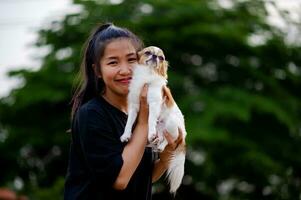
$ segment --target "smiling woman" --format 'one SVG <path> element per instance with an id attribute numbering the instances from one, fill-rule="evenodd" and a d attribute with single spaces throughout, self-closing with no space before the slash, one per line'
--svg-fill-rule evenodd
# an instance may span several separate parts
<path id="1" fill-rule="evenodd" d="M 151 194 L 152 172 L 153 165 L 152 150 L 146 148 L 147 134 L 147 126 L 148 108 L 145 100 L 141 100 L 141 109 L 136 127 L 134 131 L 134 136 L 131 142 L 125 145 L 119 139 L 124 130 L 127 118 L 127 99 L 128 89 L 132 73 L 132 66 L 137 63 L 137 51 L 142 48 L 142 43 L 137 36 L 126 29 L 120 28 L 110 24 L 104 24 L 97 28 L 88 40 L 83 64 L 84 78 L 83 84 L 76 93 L 73 100 L 72 125 L 72 140 L 69 161 L 69 165 L 66 178 L 65 189 L 65 199 L 119 199 L 123 198 L 132 199 L 151 199 Z"/>

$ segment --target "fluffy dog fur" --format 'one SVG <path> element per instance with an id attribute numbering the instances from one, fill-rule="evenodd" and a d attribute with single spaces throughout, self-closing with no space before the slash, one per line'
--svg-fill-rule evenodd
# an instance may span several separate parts
<path id="1" fill-rule="evenodd" d="M 167 176 L 170 187 L 170 192 L 175 193 L 182 181 L 184 174 L 184 167 L 186 150 L 185 149 L 185 142 L 186 132 L 183 114 L 181 112 L 174 100 L 169 89 L 164 89 L 164 92 L 162 93 L 164 87 L 167 83 L 167 72 L 168 64 L 162 50 L 157 47 L 152 46 L 144 49 L 138 53 L 139 59 L 139 64 L 134 67 L 132 79 L 129 87 L 128 102 L 128 118 L 124 133 L 120 138 L 123 143 L 129 140 L 132 134 L 132 128 L 136 120 L 139 109 L 139 98 L 143 85 L 148 83 L 148 88 L 147 101 L 149 106 L 148 131 L 148 139 L 149 145 L 153 147 L 154 151 L 162 152 L 168 143 L 164 135 L 165 129 L 175 139 L 179 136 L 178 127 L 183 131 L 183 141 L 176 149 L 171 157 L 167 171 Z"/>

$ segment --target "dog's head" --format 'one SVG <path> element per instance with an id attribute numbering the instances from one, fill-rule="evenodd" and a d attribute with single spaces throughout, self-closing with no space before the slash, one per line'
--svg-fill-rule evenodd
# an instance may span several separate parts
<path id="1" fill-rule="evenodd" d="M 163 51 L 159 48 L 154 46 L 150 46 L 145 48 L 139 52 L 138 51 L 139 63 L 140 64 L 146 65 L 150 67 L 157 73 L 167 79 L 167 73 L 168 63 L 165 59 L 165 57 Z"/>

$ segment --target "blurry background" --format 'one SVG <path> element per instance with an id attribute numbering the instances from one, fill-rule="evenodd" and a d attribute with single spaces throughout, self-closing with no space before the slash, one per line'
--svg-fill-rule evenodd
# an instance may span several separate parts
<path id="1" fill-rule="evenodd" d="M 70 137 L 66 131 L 70 125 L 70 101 L 75 78 L 82 58 L 82 45 L 95 25 L 102 22 L 111 21 L 117 25 L 127 27 L 140 36 L 147 45 L 157 45 L 163 49 L 170 64 L 169 75 L 169 84 L 178 103 L 186 118 L 188 148 L 185 177 L 175 199 L 218 199 L 223 200 L 254 199 L 301 199 L 301 92 L 301 49 L 300 1 L 294 0 L 263 1 L 255 0 L 139 0 L 97 0 L 93 1 L 67 0 L 42 1 L 34 0 L 0 0 L 0 73 L 0 87 L 1 91 L 0 106 L 0 187 L 10 189 L 20 195 L 25 195 L 29 199 L 62 199 L 63 186 L 67 165 Z M 164 178 L 154 185 L 154 199 L 172 199 L 167 190 Z M 3 74 L 9 70 L 8 76 Z"/>

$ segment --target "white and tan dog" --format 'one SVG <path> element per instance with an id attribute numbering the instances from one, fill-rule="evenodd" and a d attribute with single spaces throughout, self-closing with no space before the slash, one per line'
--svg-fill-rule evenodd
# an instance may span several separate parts
<path id="1" fill-rule="evenodd" d="M 182 130 L 183 135 L 183 139 L 174 152 L 171 158 L 167 172 L 167 176 L 170 187 L 170 192 L 175 193 L 182 181 L 184 175 L 185 153 L 186 155 L 185 142 L 186 132 L 183 114 L 181 112 L 171 95 L 170 90 L 166 88 L 167 80 L 167 72 L 168 64 L 162 50 L 157 47 L 151 46 L 144 49 L 138 53 L 139 59 L 139 65 L 134 66 L 132 79 L 129 87 L 128 102 L 128 118 L 124 133 L 120 138 L 123 143 L 129 140 L 132 134 L 132 128 L 136 120 L 139 109 L 139 98 L 142 88 L 146 84 L 148 84 L 147 102 L 149 106 L 148 131 L 148 137 L 149 145 L 153 147 L 153 150 L 159 152 L 163 151 L 168 142 L 164 136 L 164 132 L 167 131 L 174 139 L 178 138 L 179 134 L 178 128 Z M 164 90 L 164 96 L 162 93 Z"/>

